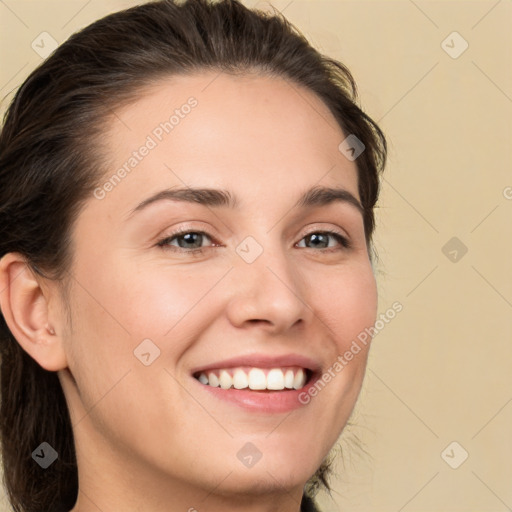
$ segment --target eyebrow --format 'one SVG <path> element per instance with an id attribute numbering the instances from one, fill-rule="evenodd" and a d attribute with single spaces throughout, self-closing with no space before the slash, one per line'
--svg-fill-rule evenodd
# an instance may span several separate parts
<path id="1" fill-rule="evenodd" d="M 239 208 L 240 202 L 236 195 L 232 194 L 229 190 L 221 189 L 186 187 L 188 188 L 173 188 L 163 190 L 151 196 L 140 203 L 129 213 L 128 218 L 132 217 L 135 213 L 144 209 L 155 202 L 163 200 L 178 201 L 192 203 L 198 203 L 205 206 L 214 208 L 225 207 L 233 209 Z M 364 215 L 364 209 L 360 202 L 352 193 L 345 189 L 319 186 L 316 186 L 303 193 L 293 207 L 301 209 L 325 206 L 337 202 L 345 203 L 356 208 L 361 215 Z"/>

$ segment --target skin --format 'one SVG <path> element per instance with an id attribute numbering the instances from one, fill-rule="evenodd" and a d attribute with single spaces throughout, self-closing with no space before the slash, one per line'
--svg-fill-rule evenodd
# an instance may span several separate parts
<path id="1" fill-rule="evenodd" d="M 80 490 L 73 512 L 122 511 L 299 511 L 303 487 L 337 440 L 354 407 L 363 380 L 368 347 L 364 348 L 309 404 L 286 414 L 259 414 L 213 398 L 191 381 L 190 369 L 216 361 L 256 352 L 274 355 L 298 353 L 316 360 L 325 371 L 359 334 L 376 321 L 377 291 L 365 239 L 362 214 L 352 205 L 342 202 L 301 210 L 292 206 L 305 189 L 318 185 L 343 187 L 359 199 L 356 164 L 342 155 L 337 147 L 345 137 L 328 108 L 312 93 L 280 78 L 258 75 L 234 76 L 208 72 L 158 81 L 107 122 L 101 148 L 110 165 L 104 176 L 107 180 L 172 112 L 194 95 L 199 104 L 102 200 L 90 197 L 73 228 L 74 251 L 68 304 L 64 304 L 56 284 L 32 273 L 18 254 L 10 253 L 0 261 L 1 308 L 18 343 L 44 368 L 58 373 L 70 409 L 77 450 Z M 185 185 L 228 189 L 240 199 L 239 210 L 162 200 L 128 218 L 135 206 L 157 191 Z M 200 256 L 158 247 L 155 243 L 180 227 L 207 232 Z M 306 235 L 336 229 L 351 241 L 349 250 L 330 237 L 329 248 L 314 245 Z M 159 347 L 161 356 L 145 367 L 132 351 L 147 337 Z M 261 245 L 263 253 L 249 265 L 234 250 L 249 235 Z M 245 467 L 235 455 L 249 441 L 264 455 L 252 468 Z M 176 238 L 171 246 L 179 250 Z"/>

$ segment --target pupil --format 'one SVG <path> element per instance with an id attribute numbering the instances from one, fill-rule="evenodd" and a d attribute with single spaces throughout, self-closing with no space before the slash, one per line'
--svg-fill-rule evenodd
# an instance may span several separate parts
<path id="1" fill-rule="evenodd" d="M 310 241 L 314 241 L 313 242 L 316 240 L 317 242 L 320 237 L 324 237 L 324 235 L 322 234 L 314 234 L 310 235 Z"/>
<path id="2" fill-rule="evenodd" d="M 198 233 L 189 233 L 184 235 L 183 234 L 183 239 L 184 237 L 186 243 L 188 244 L 192 243 L 193 245 L 194 241 L 189 239 L 191 238 L 189 237 L 193 237 L 202 236 Z M 197 243 L 197 240 L 196 241 Z"/>

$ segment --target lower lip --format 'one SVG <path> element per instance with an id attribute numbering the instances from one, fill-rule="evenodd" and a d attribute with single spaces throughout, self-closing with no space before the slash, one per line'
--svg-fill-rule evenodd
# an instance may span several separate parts
<path id="1" fill-rule="evenodd" d="M 253 412 L 274 414 L 279 413 L 286 413 L 307 405 L 311 399 L 309 393 L 309 389 L 313 387 L 318 378 L 316 373 L 305 386 L 299 390 L 291 389 L 287 389 L 280 391 L 254 391 L 247 389 L 224 389 L 203 384 L 196 379 L 192 377 L 197 384 L 203 389 L 217 398 L 236 405 L 242 408 Z M 302 402 L 298 399 L 302 397 Z"/>

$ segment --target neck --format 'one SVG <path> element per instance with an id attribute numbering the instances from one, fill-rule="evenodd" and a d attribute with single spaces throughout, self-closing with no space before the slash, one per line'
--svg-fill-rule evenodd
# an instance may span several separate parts
<path id="1" fill-rule="evenodd" d="M 156 470 L 134 453 L 121 456 L 98 439 L 91 443 L 90 435 L 95 436 L 85 420 L 80 425 L 75 437 L 79 479 L 79 489 L 77 501 L 71 512 L 91 512 L 119 510 L 126 512 L 139 512 L 143 510 L 152 512 L 300 512 L 303 495 L 303 485 L 285 487 L 273 477 L 261 473 L 248 484 L 240 484 L 239 472 L 247 472 L 246 467 L 236 467 L 225 475 L 208 475 L 200 482 L 191 482 L 174 475 Z M 95 446 L 94 450 L 82 448 L 91 445 Z"/>

